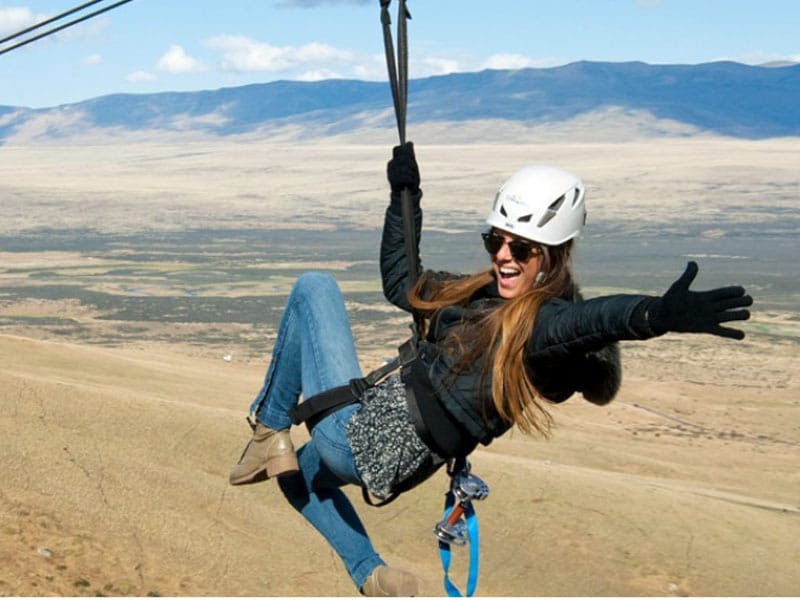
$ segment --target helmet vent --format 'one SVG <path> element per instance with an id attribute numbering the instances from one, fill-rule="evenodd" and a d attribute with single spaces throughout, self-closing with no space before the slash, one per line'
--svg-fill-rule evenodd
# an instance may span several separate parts
<path id="1" fill-rule="evenodd" d="M 500 210 L 500 214 L 505 217 L 508 217 L 508 215 L 503 205 L 501 205 Z"/>
<path id="2" fill-rule="evenodd" d="M 542 227 L 555 217 L 558 213 L 559 207 L 560 209 L 566 198 L 565 193 L 556 200 L 549 205 L 544 214 L 537 224 L 537 227 Z"/>
<path id="3" fill-rule="evenodd" d="M 528 223 L 531 221 L 533 214 L 529 214 L 518 218 L 518 222 L 523 223 Z"/>

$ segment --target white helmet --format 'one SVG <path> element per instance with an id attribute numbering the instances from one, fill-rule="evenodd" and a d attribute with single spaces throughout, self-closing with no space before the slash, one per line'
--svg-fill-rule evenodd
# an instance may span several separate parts
<path id="1" fill-rule="evenodd" d="M 515 173 L 499 188 L 487 223 L 491 226 L 504 230 L 535 242 L 553 246 L 561 244 L 580 235 L 586 217 L 584 184 L 577 176 L 557 168 L 546 166 L 526 166 Z"/>

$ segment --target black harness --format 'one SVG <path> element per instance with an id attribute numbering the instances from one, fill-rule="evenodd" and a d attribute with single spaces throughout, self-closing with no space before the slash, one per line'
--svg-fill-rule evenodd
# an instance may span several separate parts
<path id="1" fill-rule="evenodd" d="M 400 345 L 397 356 L 379 368 L 374 370 L 364 377 L 351 379 L 349 384 L 333 388 L 315 395 L 298 404 L 289 411 L 289 415 L 294 425 L 299 425 L 305 422 L 309 432 L 326 416 L 345 406 L 361 401 L 363 392 L 376 385 L 392 373 L 412 363 L 417 357 L 415 336 Z"/>
<path id="2" fill-rule="evenodd" d="M 418 355 L 416 340 L 413 336 L 399 347 L 398 356 L 364 377 L 350 380 L 349 384 L 333 388 L 317 394 L 296 405 L 289 413 L 294 425 L 305 423 L 310 433 L 322 419 L 347 405 L 361 402 L 365 391 L 374 386 L 399 369 L 405 392 L 405 397 L 411 421 L 418 436 L 438 459 L 452 459 L 467 456 L 478 443 L 450 415 L 443 406 L 427 374 L 425 365 Z"/>
<path id="3" fill-rule="evenodd" d="M 362 402 L 363 393 L 368 389 L 375 386 L 392 373 L 400 369 L 406 392 L 406 399 L 415 429 L 422 440 L 431 449 L 433 456 L 429 459 L 435 464 L 443 464 L 444 461 L 429 442 L 431 438 L 422 419 L 412 381 L 412 365 L 418 362 L 416 336 L 413 336 L 399 347 L 398 355 L 381 367 L 371 372 L 367 376 L 350 380 L 349 384 L 327 390 L 313 396 L 298 404 L 289 411 L 289 415 L 294 425 L 299 425 L 305 422 L 309 432 L 325 417 L 350 404 Z M 403 492 L 415 486 L 418 482 L 413 477 L 402 483 L 385 499 L 375 503 L 366 487 L 362 485 L 362 494 L 365 502 L 373 506 L 383 506 L 394 500 Z"/>

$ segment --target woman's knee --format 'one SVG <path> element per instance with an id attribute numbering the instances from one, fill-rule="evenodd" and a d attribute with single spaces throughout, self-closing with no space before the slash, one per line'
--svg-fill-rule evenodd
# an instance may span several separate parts
<path id="1" fill-rule="evenodd" d="M 331 275 L 321 272 L 312 271 L 301 274 L 295 282 L 293 289 L 293 294 L 300 294 L 310 298 L 329 297 L 331 294 L 340 295 L 340 291 L 337 282 Z"/>

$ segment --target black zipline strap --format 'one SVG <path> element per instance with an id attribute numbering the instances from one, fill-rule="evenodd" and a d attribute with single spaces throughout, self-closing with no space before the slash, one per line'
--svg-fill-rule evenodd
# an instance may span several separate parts
<path id="1" fill-rule="evenodd" d="M 53 34 L 106 12 L 132 1 L 133 0 L 120 0 L 113 4 L 56 27 L 7 47 L 0 50 L 1 55 Z M 20 33 L 11 35 L 10 39 L 17 37 Z M 31 29 L 39 28 L 39 24 Z"/>
<path id="2" fill-rule="evenodd" d="M 391 31 L 391 18 L 388 10 L 391 0 L 380 0 L 384 42 L 388 74 L 394 105 L 400 143 L 404 145 L 406 138 L 406 120 L 408 85 L 408 58 L 407 19 L 411 18 L 405 0 L 399 0 L 398 13 L 398 55 L 396 61 Z M 409 288 L 415 285 L 420 275 L 420 264 L 416 234 L 414 209 L 408 188 L 403 188 L 400 193 L 400 201 L 404 235 L 404 244 L 407 261 Z M 413 330 L 416 335 L 421 329 L 420 318 L 415 313 Z"/>
<path id="3" fill-rule="evenodd" d="M 400 195 L 402 220 L 404 225 L 404 239 L 405 249 L 408 265 L 408 270 L 409 288 L 413 288 L 419 278 L 420 272 L 417 240 L 416 239 L 416 228 L 414 222 L 415 217 L 414 212 L 414 208 L 410 198 L 410 193 L 407 188 L 403 188 Z"/>
<path id="4" fill-rule="evenodd" d="M 398 81 L 397 64 L 395 59 L 394 46 L 391 30 L 391 18 L 388 10 L 391 0 L 380 0 L 381 8 L 381 20 L 383 28 L 383 35 L 388 74 L 389 81 L 392 94 L 398 131 L 401 144 L 405 143 L 405 109 L 401 106 L 402 98 L 401 100 Z"/>
<path id="5" fill-rule="evenodd" d="M 399 0 L 398 13 L 398 51 L 398 94 L 400 102 L 402 130 L 400 133 L 400 138 L 401 144 L 405 142 L 406 138 L 407 107 L 408 73 L 408 51 L 407 20 L 411 17 L 407 9 L 405 0 Z"/>
<path id="6" fill-rule="evenodd" d="M 408 83 L 408 52 L 407 19 L 411 17 L 404 0 L 399 0 L 398 11 L 397 59 L 398 63 L 397 83 L 399 102 L 398 106 L 400 113 L 397 121 L 403 126 L 399 131 L 400 144 L 405 143 L 406 137 Z M 405 241 L 410 285 L 414 285 L 419 277 L 419 260 L 416 239 L 416 228 L 414 224 L 414 211 L 410 196 L 410 191 L 405 187 L 401 192 L 401 209 L 405 230 Z"/>

